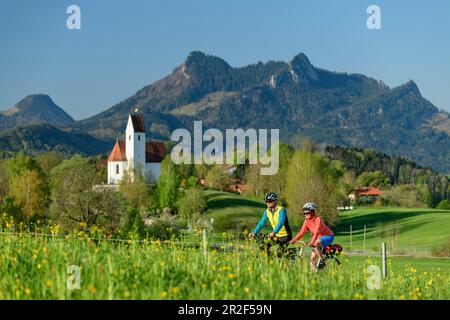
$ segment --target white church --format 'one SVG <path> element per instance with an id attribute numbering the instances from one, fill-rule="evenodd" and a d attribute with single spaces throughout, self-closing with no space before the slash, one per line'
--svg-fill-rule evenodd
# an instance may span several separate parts
<path id="1" fill-rule="evenodd" d="M 125 140 L 117 140 L 108 158 L 108 184 L 115 185 L 119 183 L 128 171 L 132 177 L 135 168 L 141 168 L 143 176 L 146 176 L 149 172 L 156 179 L 160 176 L 161 163 L 165 156 L 165 148 L 163 142 L 151 141 L 147 142 L 143 118 L 141 114 L 129 114 L 125 134 Z"/>

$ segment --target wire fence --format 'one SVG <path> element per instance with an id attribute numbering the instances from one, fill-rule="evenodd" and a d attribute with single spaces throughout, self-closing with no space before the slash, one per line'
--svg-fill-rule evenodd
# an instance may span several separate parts
<path id="1" fill-rule="evenodd" d="M 221 242 L 213 242 L 212 235 L 210 232 L 207 237 L 201 236 L 196 232 L 191 232 L 186 235 L 199 238 L 196 241 L 192 240 L 191 241 L 183 239 L 179 240 L 164 240 L 130 239 L 115 238 L 95 237 L 79 237 L 72 234 L 50 234 L 34 232 L 10 232 L 0 231 L 0 236 L 27 236 L 65 240 L 89 241 L 98 242 L 127 243 L 126 244 L 136 243 L 139 244 L 147 244 L 158 243 L 158 245 L 162 245 L 200 248 L 204 246 L 206 241 L 208 249 L 219 249 L 223 251 L 233 251 L 243 249 L 242 241 L 239 241 L 239 236 L 243 233 L 239 233 L 228 232 L 220 238 L 215 238 Z M 412 258 L 416 257 L 436 259 L 450 259 L 450 256 L 435 256 L 424 254 L 401 254 L 388 251 L 389 257 L 399 257 Z M 381 251 L 377 252 L 365 250 L 347 250 L 343 251 L 348 255 L 353 256 L 362 256 L 373 257 L 381 255 Z"/>

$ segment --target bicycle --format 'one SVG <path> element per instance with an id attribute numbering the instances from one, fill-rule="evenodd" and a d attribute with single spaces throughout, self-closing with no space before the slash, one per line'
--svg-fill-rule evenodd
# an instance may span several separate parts
<path id="1" fill-rule="evenodd" d="M 259 243 L 259 249 L 265 251 L 269 253 L 270 248 L 273 246 L 279 246 L 277 257 L 281 257 L 283 256 L 291 260 L 302 259 L 303 249 L 304 247 L 309 246 L 305 243 L 301 241 L 298 243 L 301 244 L 300 248 L 296 247 L 290 247 L 289 243 L 284 243 L 285 247 L 277 241 L 278 237 L 275 236 L 271 238 L 268 237 L 268 234 L 263 234 L 259 233 L 253 238 L 249 238 Z"/>
<path id="2" fill-rule="evenodd" d="M 338 244 L 332 244 L 326 246 L 322 248 L 322 253 L 324 257 L 323 261 L 319 256 L 319 258 L 316 266 L 319 270 L 324 268 L 327 264 L 326 262 L 327 260 L 331 260 L 336 261 L 337 265 L 341 265 L 341 263 L 337 257 L 338 256 L 340 255 L 343 250 L 342 246 Z"/>
<path id="3" fill-rule="evenodd" d="M 322 248 L 322 253 L 324 257 L 324 261 L 319 257 L 316 266 L 318 270 L 323 269 L 327 265 L 326 261 L 331 260 L 336 261 L 337 265 L 341 265 L 341 263 L 337 257 L 340 255 L 343 250 L 342 246 L 338 244 L 332 244 L 326 246 Z M 294 262 L 298 260 L 302 261 L 305 247 L 309 247 L 316 248 L 302 241 L 299 241 L 295 244 L 288 244 L 285 251 L 284 256 Z M 253 239 L 260 243 L 260 250 L 266 249 L 267 244 L 271 245 L 281 245 L 276 242 L 278 237 L 269 238 L 267 234 L 257 234 Z"/>
<path id="4" fill-rule="evenodd" d="M 318 258 L 316 268 L 320 270 L 324 268 L 327 265 L 326 260 L 334 260 L 339 266 L 341 263 L 337 257 L 340 255 L 343 250 L 342 246 L 338 244 L 331 244 L 333 245 L 328 245 L 322 248 L 322 252 L 324 259 Z M 315 248 L 315 246 L 311 246 L 306 243 L 302 241 L 299 241 L 298 244 L 300 244 L 300 249 L 296 248 L 297 247 L 292 248 L 288 248 L 289 257 L 294 260 L 298 259 L 302 260 L 302 255 L 305 247 L 310 247 Z"/>

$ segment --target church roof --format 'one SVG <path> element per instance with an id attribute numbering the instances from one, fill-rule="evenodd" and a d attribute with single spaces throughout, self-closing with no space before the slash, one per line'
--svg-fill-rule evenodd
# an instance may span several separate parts
<path id="1" fill-rule="evenodd" d="M 138 114 L 132 115 L 130 114 L 134 131 L 135 132 L 145 132 L 144 122 L 142 114 Z"/>
<path id="2" fill-rule="evenodd" d="M 158 163 L 162 161 L 164 159 L 165 155 L 165 148 L 164 143 L 155 141 L 150 141 L 152 142 L 146 142 L 146 163 L 150 163 L 154 162 Z"/>
<path id="3" fill-rule="evenodd" d="M 108 158 L 108 162 L 115 161 L 126 161 L 126 149 L 125 151 L 126 146 L 125 142 L 122 140 L 117 140 Z"/>
<path id="4" fill-rule="evenodd" d="M 165 155 L 165 145 L 161 142 L 154 141 L 146 142 L 146 148 L 145 153 L 146 159 L 146 163 L 160 163 L 164 159 Z M 126 145 L 125 141 L 121 140 L 117 140 L 108 158 L 108 162 L 119 161 L 127 161 L 126 154 Z"/>

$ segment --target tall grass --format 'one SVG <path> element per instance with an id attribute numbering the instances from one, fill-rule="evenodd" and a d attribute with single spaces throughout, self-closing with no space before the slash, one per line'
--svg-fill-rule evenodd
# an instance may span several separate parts
<path id="1" fill-rule="evenodd" d="M 448 261 L 419 259 L 389 259 L 389 278 L 383 281 L 379 290 L 369 290 L 366 285 L 369 275 L 366 270 L 370 264 L 380 265 L 380 261 L 370 258 L 342 257 L 343 264 L 339 267 L 331 263 L 327 269 L 315 274 L 309 270 L 307 259 L 293 263 L 289 260 L 265 256 L 250 242 L 243 243 L 239 250 L 231 252 L 209 251 L 205 256 L 199 249 L 185 245 L 181 242 L 125 242 L 95 241 L 71 237 L 38 237 L 28 234 L 18 236 L 2 234 L 0 238 L 0 299 L 449 299 L 450 277 Z M 80 289 L 69 289 L 67 283 L 72 274 L 67 270 L 70 265 L 80 266 L 81 275 Z"/>

